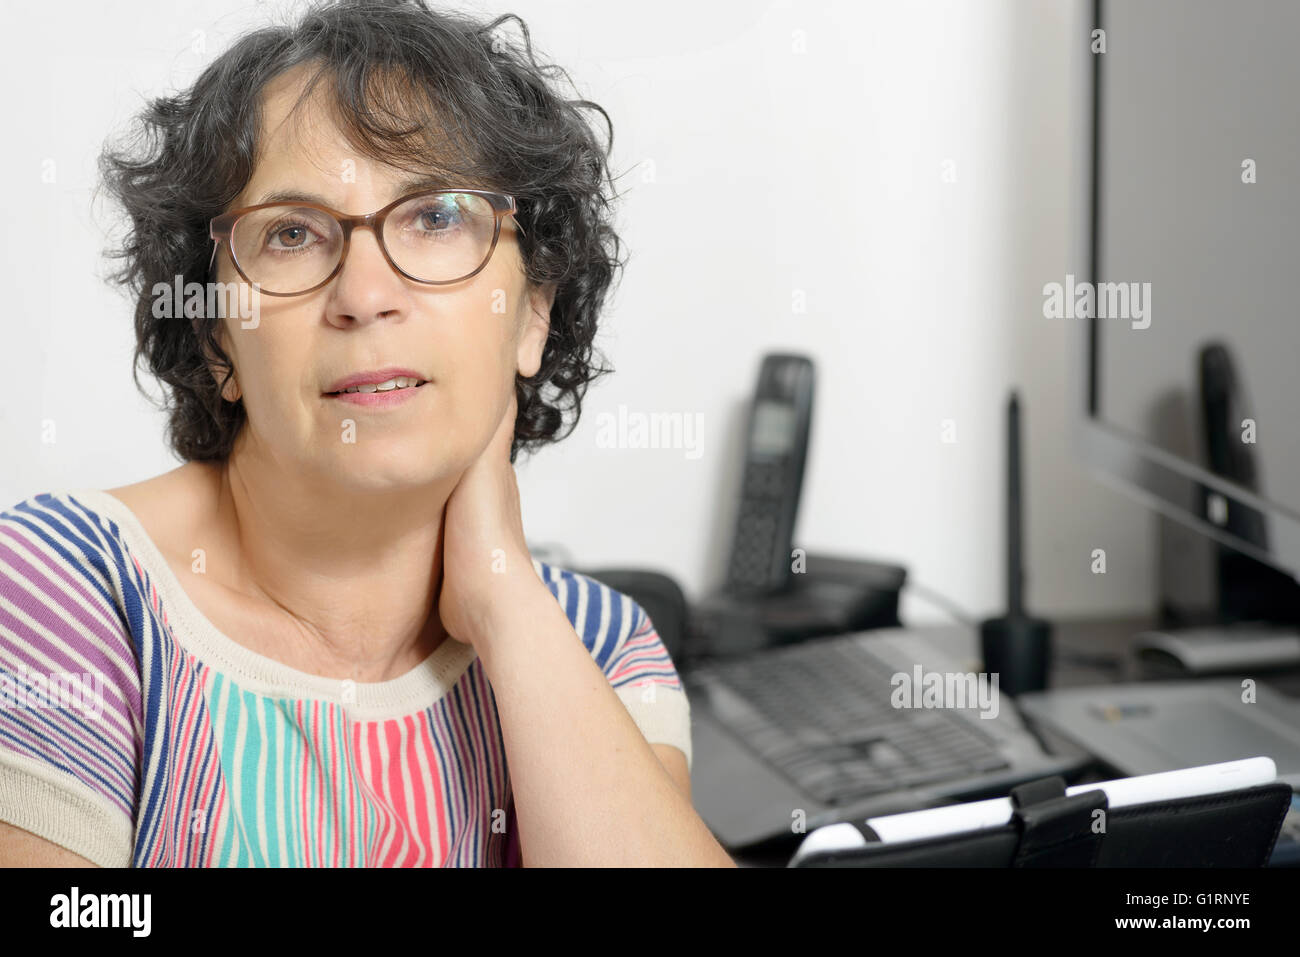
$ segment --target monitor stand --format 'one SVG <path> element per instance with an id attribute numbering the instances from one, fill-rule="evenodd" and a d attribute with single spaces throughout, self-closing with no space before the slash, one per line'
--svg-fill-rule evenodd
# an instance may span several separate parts
<path id="1" fill-rule="evenodd" d="M 1133 650 L 1139 662 L 1153 672 L 1186 676 L 1245 673 L 1300 667 L 1300 629 L 1259 623 L 1243 623 L 1229 625 L 1144 632 L 1133 637 Z"/>

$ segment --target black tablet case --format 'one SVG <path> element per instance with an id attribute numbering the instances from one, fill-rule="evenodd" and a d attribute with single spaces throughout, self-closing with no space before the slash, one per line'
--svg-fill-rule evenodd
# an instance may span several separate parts
<path id="1" fill-rule="evenodd" d="M 1216 794 L 1109 809 L 1105 792 L 1098 789 L 1066 797 L 1064 778 L 1054 777 L 1029 782 L 1011 790 L 1013 814 L 1008 824 L 999 827 L 908 842 L 883 843 L 865 822 L 856 825 L 869 842 L 866 847 L 814 853 L 792 867 L 1262 867 L 1268 862 L 1291 799 L 1291 786 L 1280 782 Z"/>

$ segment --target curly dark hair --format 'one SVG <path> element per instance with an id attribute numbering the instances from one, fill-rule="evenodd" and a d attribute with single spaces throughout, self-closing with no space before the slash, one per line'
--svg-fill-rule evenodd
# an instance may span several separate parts
<path id="1" fill-rule="evenodd" d="M 151 100 L 124 141 L 107 145 L 100 157 L 101 184 L 126 210 L 130 223 L 121 245 L 106 254 L 123 262 L 108 278 L 128 290 L 135 303 L 135 383 L 142 365 L 163 383 L 168 442 L 182 460 L 225 461 L 246 418 L 242 398 L 231 404 L 220 395 L 235 370 L 218 341 L 220 319 L 214 315 L 188 323 L 154 317 L 152 289 L 156 283 L 205 281 L 211 249 L 208 221 L 228 209 L 251 178 L 257 153 L 262 91 L 271 80 L 300 63 L 314 66 L 303 98 L 321 81 L 332 82 L 334 120 L 360 154 L 408 171 L 470 181 L 518 197 L 521 254 L 530 284 L 557 283 L 540 370 L 533 377 L 516 376 L 518 418 L 510 458 L 568 435 L 576 424 L 587 385 L 612 369 L 593 359 L 597 319 L 611 286 L 623 267 L 620 239 L 610 223 L 615 181 L 607 165 L 614 129 L 605 109 L 585 99 L 563 99 L 549 81 L 569 75 L 557 66 L 538 64 L 525 21 L 510 13 L 483 24 L 466 15 L 433 10 L 422 0 L 333 0 L 312 5 L 292 23 L 268 26 L 247 34 L 209 65 L 188 91 Z M 598 110 L 609 132 L 602 148 L 582 111 Z M 519 23 L 522 45 L 496 31 L 509 20 Z M 566 412 L 573 417 L 561 435 Z"/>

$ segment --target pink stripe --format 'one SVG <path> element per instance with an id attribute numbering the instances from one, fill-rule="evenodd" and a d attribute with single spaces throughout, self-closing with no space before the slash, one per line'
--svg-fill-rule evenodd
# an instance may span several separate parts
<path id="1" fill-rule="evenodd" d="M 387 772 L 386 779 L 382 774 L 377 783 L 384 787 L 384 797 L 388 806 L 394 811 L 394 840 L 381 864 L 385 867 L 399 866 L 399 860 L 405 836 L 402 821 L 405 814 L 405 804 L 400 777 L 400 763 L 403 759 L 399 740 L 400 732 L 395 722 L 389 721 L 383 723 L 382 730 L 387 753 Z"/>
<path id="2" fill-rule="evenodd" d="M 658 670 L 663 671 L 671 666 L 671 660 L 660 656 L 641 655 L 636 657 L 624 660 L 617 669 L 609 674 L 609 679 L 613 681 L 635 671 Z M 664 675 L 661 679 L 666 683 L 673 683 Z"/>
<path id="3" fill-rule="evenodd" d="M 651 650 L 661 654 L 666 653 L 656 632 L 652 632 L 647 635 L 629 638 L 620 649 L 617 657 L 621 658 L 629 654 Z"/>
<path id="4" fill-rule="evenodd" d="M 313 700 L 312 707 L 311 730 L 313 746 L 313 758 L 315 762 L 318 791 L 316 810 L 316 835 L 315 848 L 317 856 L 317 866 L 323 866 L 324 862 L 320 856 L 323 850 L 322 846 L 323 842 L 324 798 L 323 770 L 316 759 L 320 753 L 318 712 L 319 714 L 319 701 Z"/>
<path id="5" fill-rule="evenodd" d="M 420 852 L 413 864 L 419 866 L 432 859 L 431 837 L 429 827 L 429 809 L 425 791 L 426 780 L 419 766 L 418 755 L 426 744 L 420 733 L 421 723 L 408 716 L 405 720 L 408 730 L 408 739 L 411 743 L 411 757 L 410 770 L 413 783 L 414 802 L 416 806 L 414 820 Z M 425 753 L 425 762 L 429 765 L 431 770 L 437 766 L 434 755 Z"/>
<path id="6" fill-rule="evenodd" d="M 362 753 L 362 736 L 365 729 L 362 721 L 353 724 L 353 745 L 354 759 L 357 769 L 357 780 L 362 792 L 366 797 L 366 807 L 375 812 L 375 826 L 373 832 L 368 829 L 365 834 L 364 861 L 363 866 L 369 867 L 374 866 L 373 862 L 382 816 L 377 811 L 373 791 L 367 779 L 367 770 Z"/>
<path id="7" fill-rule="evenodd" d="M 185 809 L 185 814 L 176 837 L 176 844 L 171 856 L 173 863 L 188 855 L 193 836 L 194 794 L 197 785 L 201 755 L 198 748 L 193 747 L 191 735 L 197 710 L 192 702 L 187 710 L 181 704 L 186 690 L 194 686 L 195 682 L 186 662 L 181 674 L 190 676 L 184 687 L 176 689 L 175 696 L 179 709 L 177 726 L 182 729 L 177 743 L 184 753 L 189 755 L 195 770 L 189 777 L 188 781 L 180 779 L 185 760 L 175 760 L 169 786 L 181 795 L 179 805 Z M 187 657 L 185 652 L 177 646 L 176 657 L 178 662 Z"/>
<path id="8" fill-rule="evenodd" d="M 219 755 L 214 743 L 211 754 L 214 760 L 215 770 L 209 774 L 208 786 L 205 792 L 204 807 L 210 807 L 214 793 L 216 797 L 216 806 L 213 811 L 210 829 L 206 835 L 207 841 L 207 866 L 210 866 L 217 852 L 221 830 L 220 810 L 224 805 L 224 780 L 221 775 Z M 206 703 L 210 698 L 212 679 L 212 671 L 201 666 L 202 679 L 201 688 L 203 692 L 204 704 L 202 708 L 202 726 L 204 730 L 204 740 L 214 741 L 209 720 L 209 713 Z"/>
<path id="9" fill-rule="evenodd" d="M 205 738 L 195 742 L 195 734 L 202 703 L 201 684 L 192 656 L 178 648 L 178 653 L 185 657 L 186 672 L 189 676 L 188 687 L 193 689 L 193 697 L 186 716 L 184 729 L 181 740 L 189 743 L 186 748 L 199 752 L 194 754 L 193 765 L 195 769 L 185 790 L 185 806 L 189 811 L 184 833 L 188 836 L 181 846 L 185 849 L 185 862 L 188 864 L 194 838 L 192 824 L 193 814 L 196 809 L 195 800 L 197 788 L 200 783 L 201 769 Z M 178 762 L 176 774 L 180 774 L 182 764 Z"/>
<path id="10" fill-rule="evenodd" d="M 331 796 L 330 811 L 333 817 L 332 838 L 332 866 L 338 868 L 341 864 L 340 846 L 341 814 L 341 785 L 336 779 L 338 761 L 331 761 L 334 772 L 331 776 Z M 330 742 L 330 757 L 336 756 L 339 752 L 336 736 L 337 723 L 333 718 L 333 708 L 327 704 L 322 706 L 327 716 Z"/>
<path id="11" fill-rule="evenodd" d="M 411 787 L 411 797 L 408 804 L 403 793 L 403 801 L 406 807 L 403 817 L 404 831 L 409 844 L 409 849 L 402 863 L 403 867 L 419 867 L 426 856 L 426 845 L 421 835 L 424 799 L 425 780 L 420 769 L 418 753 L 420 742 L 412 717 L 408 715 L 401 719 L 402 729 L 406 743 L 402 758 L 402 765 Z"/>
<path id="12" fill-rule="evenodd" d="M 672 667 L 671 659 L 667 655 L 657 634 L 652 632 L 645 637 L 628 641 L 618 654 L 619 663 L 617 668 L 608 675 L 611 683 L 625 676 L 648 670 L 663 670 L 667 667 Z M 677 682 L 660 675 L 657 682 L 676 687 Z"/>
<path id="13" fill-rule="evenodd" d="M 664 661 L 652 662 L 642 661 L 629 663 L 618 671 L 610 675 L 608 680 L 612 683 L 620 682 L 629 677 L 634 677 L 640 674 L 664 670 L 669 663 Z M 667 676 L 659 674 L 650 676 L 649 681 L 675 689 L 679 684 Z"/>
<path id="14" fill-rule="evenodd" d="M 388 852 L 388 866 L 395 867 L 406 866 L 404 862 L 414 841 L 408 818 L 404 789 L 401 776 L 402 764 L 407 758 L 400 739 L 403 730 L 397 720 L 384 721 L 381 727 L 387 749 L 384 786 L 387 804 L 393 815 L 395 839 Z"/>
<path id="15" fill-rule="evenodd" d="M 406 867 L 420 867 L 427 855 L 427 845 L 424 835 L 426 814 L 424 791 L 426 782 L 420 767 L 419 752 L 421 744 L 413 718 L 409 715 L 402 718 L 402 727 L 407 743 L 403 758 L 406 773 L 409 777 L 412 795 L 404 820 L 407 835 L 411 848 L 402 864 Z"/>
<path id="16" fill-rule="evenodd" d="M 343 850 L 345 857 L 345 867 L 359 867 L 358 853 L 364 854 L 364 850 L 359 850 L 358 832 L 356 828 L 354 817 L 357 805 L 362 802 L 355 793 L 355 775 L 348 759 L 350 734 L 349 729 L 353 721 L 345 708 L 338 708 L 338 718 L 341 725 L 339 732 L 339 746 L 336 757 L 345 790 L 341 792 L 351 798 L 352 812 L 344 819 L 343 810 L 346 801 L 340 800 L 338 826 L 345 840 Z"/>
<path id="17" fill-rule="evenodd" d="M 394 783 L 394 794 L 403 828 L 403 834 L 410 847 L 399 866 L 408 867 L 416 866 L 422 856 L 422 846 L 416 831 L 420 828 L 420 821 L 412 819 L 412 808 L 407 805 L 400 771 L 404 768 L 411 781 L 413 803 L 423 804 L 422 792 L 423 782 L 416 751 L 419 745 L 411 717 L 402 718 L 400 732 L 396 720 L 391 722 L 396 742 L 401 731 L 405 731 L 407 743 L 398 760 L 393 762 L 390 776 Z"/>
<path id="18" fill-rule="evenodd" d="M 215 836 L 216 820 L 207 820 L 206 810 L 211 806 L 211 795 L 216 782 L 216 775 L 201 770 L 202 762 L 196 761 L 193 785 L 187 798 L 196 803 L 192 806 L 204 810 L 203 832 L 197 835 L 188 829 L 181 866 L 194 866 L 204 841 L 211 843 Z M 205 745 L 212 740 L 205 719 L 207 712 L 204 698 L 207 676 L 199 662 L 187 653 L 187 659 L 194 678 L 196 699 L 191 711 L 193 730 L 205 757 L 216 759 L 217 755 Z M 202 794 L 197 793 L 202 786 Z"/>
<path id="19" fill-rule="evenodd" d="M 394 828 L 391 816 L 377 789 L 382 788 L 382 753 L 378 736 L 378 723 L 372 722 L 367 725 L 367 740 L 370 759 L 368 774 L 371 794 L 375 796 L 375 806 L 378 813 L 380 824 L 377 828 L 374 849 L 375 862 L 372 866 L 384 866 L 384 859 L 379 857 L 385 844 Z"/>
<path id="20" fill-rule="evenodd" d="M 308 806 L 308 770 L 310 763 L 310 738 L 303 710 L 303 702 L 300 698 L 295 704 L 297 722 L 304 739 L 302 764 L 302 781 L 300 789 L 300 841 L 304 849 L 303 860 L 307 866 L 312 866 L 311 851 L 313 846 L 309 829 L 310 816 Z"/>
<path id="21" fill-rule="evenodd" d="M 215 821 L 208 821 L 209 795 L 214 781 L 213 766 L 219 756 L 213 746 L 213 737 L 205 720 L 207 709 L 203 693 L 205 679 L 196 660 L 187 654 L 187 667 L 194 698 L 188 711 L 186 737 L 194 754 L 192 779 L 186 793 L 186 805 L 191 816 L 186 829 L 184 866 L 191 866 L 201 851 L 200 842 L 207 838 L 209 829 L 215 826 Z M 196 813 L 204 829 L 197 835 L 192 828 Z"/>

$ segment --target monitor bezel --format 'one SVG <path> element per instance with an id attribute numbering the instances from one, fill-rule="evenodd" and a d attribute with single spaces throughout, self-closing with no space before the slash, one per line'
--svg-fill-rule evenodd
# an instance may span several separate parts
<path id="1" fill-rule="evenodd" d="M 1082 359 L 1072 362 L 1074 445 L 1083 464 L 1101 481 L 1143 502 L 1147 506 L 1211 538 L 1300 579 L 1300 515 L 1140 439 L 1102 420 L 1098 414 L 1098 363 L 1101 320 L 1095 317 L 1072 321 L 1072 354 Z M 1086 31 L 1088 43 L 1077 45 L 1075 80 L 1084 108 L 1088 136 L 1082 138 L 1077 149 L 1071 262 L 1078 264 L 1073 273 L 1095 283 L 1099 248 L 1097 222 L 1102 184 L 1099 172 L 1099 94 L 1105 53 L 1091 53 L 1092 30 L 1104 29 L 1103 0 L 1080 6 L 1091 19 Z M 1261 512 L 1268 522 L 1269 538 L 1267 551 L 1200 517 L 1179 503 L 1196 501 L 1205 487 L 1224 497 L 1229 510 L 1245 506 Z"/>

